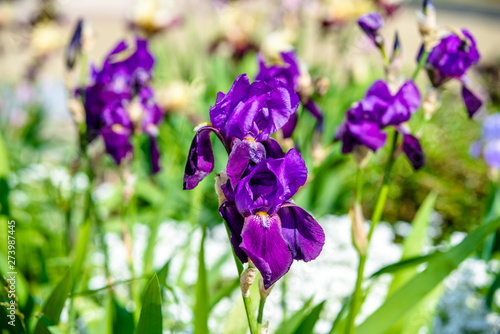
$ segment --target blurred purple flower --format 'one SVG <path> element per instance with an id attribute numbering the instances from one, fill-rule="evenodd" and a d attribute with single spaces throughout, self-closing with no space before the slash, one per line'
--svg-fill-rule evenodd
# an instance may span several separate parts
<path id="1" fill-rule="evenodd" d="M 83 19 L 79 19 L 72 37 L 71 40 L 66 49 L 66 66 L 68 70 L 72 70 L 81 51 L 82 45 L 82 39 Z"/>
<path id="2" fill-rule="evenodd" d="M 127 45 L 123 40 L 106 56 L 101 71 L 92 67 L 91 76 L 93 83 L 85 88 L 85 109 L 86 113 L 87 135 L 89 141 L 94 140 L 99 134 L 103 137 L 107 151 L 118 165 L 132 150 L 130 140 L 137 127 L 149 136 L 151 167 L 153 173 L 159 172 L 159 151 L 156 139 L 158 132 L 157 126 L 163 118 L 163 114 L 154 99 L 154 91 L 148 86 L 151 79 L 154 59 L 148 49 L 148 41 L 137 38 L 135 50 L 129 50 Z M 131 118 L 130 114 L 135 106 L 139 109 L 139 114 Z"/>
<path id="3" fill-rule="evenodd" d="M 277 131 L 287 123 L 291 115 L 296 111 L 299 101 L 297 94 L 290 88 L 278 80 L 271 77 L 254 81 L 251 85 L 246 75 L 242 73 L 235 81 L 227 94 L 219 92 L 215 105 L 210 108 L 210 116 L 211 124 L 205 124 L 198 127 L 190 149 L 186 166 L 184 180 L 184 189 L 192 189 L 213 170 L 214 160 L 209 133 L 214 132 L 224 145 L 229 155 L 227 170 L 231 181 L 234 185 L 245 171 L 249 164 L 256 164 L 266 157 L 267 153 L 280 154 L 269 135 Z M 263 143 L 267 143 L 267 150 Z"/>
<path id="4" fill-rule="evenodd" d="M 301 75 L 299 59 L 294 51 L 288 51 L 280 54 L 284 64 L 267 66 L 262 54 L 257 55 L 259 70 L 255 80 L 263 80 L 268 77 L 272 77 L 280 81 L 297 93 L 304 104 L 304 108 L 311 113 L 312 116 L 316 118 L 321 126 L 323 120 L 323 116 L 317 104 L 308 96 L 307 96 L 302 92 L 299 81 Z M 290 138 L 292 135 L 298 120 L 295 113 L 284 126 L 283 129 L 283 134 L 284 138 Z"/>
<path id="5" fill-rule="evenodd" d="M 496 113 L 491 115 L 490 115 L 483 121 L 481 138 L 471 145 L 470 152 L 472 156 L 478 158 L 482 155 L 485 161 L 491 168 L 500 169 L 500 113 Z"/>
<path id="6" fill-rule="evenodd" d="M 462 29 L 461 36 L 453 33 L 442 39 L 430 52 L 426 63 L 426 67 L 429 78 L 434 87 L 439 87 L 451 79 L 455 79 L 462 82 L 462 95 L 470 117 L 472 117 L 482 104 L 481 100 L 470 91 L 467 87 L 466 71 L 480 60 L 480 55 L 476 47 L 476 42 L 474 38 L 467 29 Z M 422 46 L 416 60 L 419 61 L 423 53 L 423 48 Z"/>
<path id="7" fill-rule="evenodd" d="M 288 271 L 294 259 L 308 261 L 315 259 L 320 253 L 324 244 L 325 236 L 321 227 L 310 214 L 289 200 L 306 181 L 307 177 L 307 169 L 300 155 L 296 150 L 292 149 L 282 158 L 276 159 L 270 158 L 263 160 L 253 168 L 249 174 L 239 181 L 234 191 L 229 187 L 225 187 L 227 200 L 223 202 L 219 210 L 221 215 L 225 220 L 231 232 L 231 241 L 236 254 L 244 264 L 249 258 L 260 271 L 264 280 L 266 290 Z"/>
<path id="8" fill-rule="evenodd" d="M 408 157 L 414 168 L 418 169 L 422 167 L 424 163 L 424 156 L 419 142 L 417 138 L 412 136 L 404 130 L 403 123 L 408 121 L 413 113 L 417 111 L 421 101 L 419 92 L 413 81 L 409 80 L 404 83 L 395 95 L 392 95 L 386 83 L 381 80 L 377 80 L 368 90 L 364 99 L 354 104 L 347 112 L 345 121 L 338 129 L 335 139 L 342 141 L 342 153 L 346 154 L 352 152 L 356 146 L 363 145 L 367 147 L 372 151 L 376 151 L 385 144 L 387 135 L 382 130 L 388 126 L 392 126 L 403 135 L 403 150 Z"/>
<path id="9" fill-rule="evenodd" d="M 374 44 L 380 47 L 382 44 L 381 36 L 378 31 L 381 29 L 384 24 L 383 18 L 381 17 L 379 13 L 375 12 L 371 12 L 358 18 L 358 24 L 361 28 Z"/>

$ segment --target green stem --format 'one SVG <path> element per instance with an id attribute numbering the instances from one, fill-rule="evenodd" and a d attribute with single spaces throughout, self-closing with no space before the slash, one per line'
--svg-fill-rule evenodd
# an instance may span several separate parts
<path id="1" fill-rule="evenodd" d="M 368 247 L 369 247 L 371 238 L 373 234 L 375 227 L 381 219 L 387 198 L 390 180 L 390 176 L 395 159 L 395 153 L 397 146 L 398 133 L 395 130 L 392 139 L 391 148 L 388 162 L 387 163 L 382 184 L 372 217 L 370 228 L 368 235 Z M 351 299 L 350 311 L 348 317 L 348 324 L 345 332 L 349 334 L 354 333 L 355 325 L 355 319 L 361 307 L 362 302 L 361 302 L 363 294 L 362 287 L 364 272 L 367 256 L 366 254 L 360 254 L 360 258 L 358 267 L 357 278 L 352 300 Z"/>
<path id="2" fill-rule="evenodd" d="M 362 200 L 363 179 L 363 170 L 362 168 L 358 168 L 356 176 L 356 186 L 355 203 L 357 204 L 361 204 Z"/>
<path id="3" fill-rule="evenodd" d="M 281 278 L 282 283 L 281 306 L 283 314 L 283 320 L 284 322 L 287 318 L 287 306 L 286 302 L 287 288 L 287 275 L 286 275 Z"/>
<path id="4" fill-rule="evenodd" d="M 255 317 L 252 311 L 251 301 L 251 297 L 249 295 L 248 297 L 242 296 L 244 304 L 247 317 L 247 319 L 250 331 L 251 334 L 258 334 L 258 331 Z"/>
<path id="5" fill-rule="evenodd" d="M 412 76 L 412 80 L 415 81 L 420 71 L 424 66 L 427 61 L 429 55 L 429 51 L 424 49 L 424 50 L 422 54 L 417 67 L 414 72 Z"/>
<path id="6" fill-rule="evenodd" d="M 259 305 L 257 320 L 257 325 L 259 333 L 260 331 L 262 326 L 263 312 L 264 312 L 265 300 L 262 300 L 261 298 Z"/>

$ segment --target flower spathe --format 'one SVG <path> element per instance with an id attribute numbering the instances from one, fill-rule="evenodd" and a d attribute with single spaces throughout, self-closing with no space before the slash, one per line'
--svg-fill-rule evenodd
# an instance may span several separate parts
<path id="1" fill-rule="evenodd" d="M 468 84 L 466 73 L 470 67 L 479 61 L 480 55 L 477 49 L 475 39 L 467 29 L 463 29 L 459 32 L 454 32 L 440 40 L 438 44 L 431 49 L 425 66 L 431 82 L 434 87 L 440 87 L 448 81 L 452 79 L 459 80 L 462 84 L 462 94 L 469 116 L 472 117 L 482 104 L 481 100 L 476 96 L 472 92 L 467 86 Z M 423 51 L 422 47 L 416 61 L 420 61 Z"/>
<path id="2" fill-rule="evenodd" d="M 186 165 L 184 180 L 184 189 L 192 189 L 213 170 L 214 162 L 213 153 L 209 133 L 214 132 L 223 144 L 229 154 L 229 158 L 227 170 L 233 185 L 238 181 L 248 166 L 258 164 L 263 158 L 281 154 L 270 135 L 277 131 L 287 123 L 290 117 L 297 109 L 300 100 L 295 92 L 277 79 L 270 77 L 250 83 L 246 74 L 241 74 L 234 82 L 227 94 L 219 92 L 215 105 L 210 108 L 210 117 L 211 123 L 203 124 L 196 128 L 196 134 L 190 149 Z"/>
<path id="3" fill-rule="evenodd" d="M 289 200 L 306 181 L 307 177 L 307 169 L 303 160 L 298 152 L 292 148 L 283 158 L 268 158 L 253 167 L 250 173 L 241 179 L 234 190 L 229 187 L 223 188 L 227 199 L 221 204 L 220 213 L 226 222 L 231 232 L 231 241 L 235 252 L 242 262 L 252 261 L 262 274 L 266 290 L 288 271 L 294 259 L 308 261 L 315 259 L 321 252 L 324 242 L 324 233 L 321 227 L 310 214 Z"/>
<path id="4" fill-rule="evenodd" d="M 155 173 L 160 170 L 159 161 L 159 149 L 156 139 L 158 132 L 157 126 L 161 121 L 163 116 L 154 98 L 154 93 L 149 85 L 152 75 L 152 70 L 154 63 L 154 59 L 148 49 L 148 42 L 137 37 L 135 49 L 131 50 L 124 41 L 118 43 L 112 51 L 106 56 L 102 67 L 99 71 L 93 66 L 91 76 L 92 84 L 85 88 L 85 103 L 87 134 L 89 142 L 94 140 L 100 134 L 104 139 L 106 150 L 118 165 L 126 156 L 132 153 L 131 137 L 138 130 L 148 135 L 149 139 L 151 166 L 151 172 Z"/>
<path id="5" fill-rule="evenodd" d="M 425 162 L 424 156 L 418 139 L 410 134 L 402 124 L 406 122 L 410 119 L 411 115 L 417 111 L 420 104 L 420 95 L 418 90 L 413 81 L 409 80 L 404 83 L 394 95 L 390 91 L 388 86 L 383 80 L 378 80 L 369 88 L 363 100 L 356 103 L 347 111 L 345 122 L 339 127 L 335 138 L 342 141 L 342 153 L 346 154 L 352 152 L 356 146 L 362 145 L 368 147 L 371 151 L 376 151 L 380 148 L 385 145 L 387 134 L 382 130 L 388 126 L 392 126 L 403 135 L 403 150 L 409 159 L 415 169 L 421 168 Z"/>

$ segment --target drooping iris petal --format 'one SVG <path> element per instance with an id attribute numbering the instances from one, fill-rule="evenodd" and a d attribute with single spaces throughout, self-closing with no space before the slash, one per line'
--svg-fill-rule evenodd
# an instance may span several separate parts
<path id="1" fill-rule="evenodd" d="M 148 49 L 148 41 L 145 39 L 136 38 L 136 49 L 134 53 L 126 60 L 126 65 L 129 71 L 132 75 L 135 82 L 139 85 L 143 85 L 147 83 L 151 78 L 151 73 L 154 63 L 154 58 Z"/>
<path id="2" fill-rule="evenodd" d="M 156 138 L 152 136 L 149 136 L 150 154 L 151 173 L 154 174 L 158 173 L 161 169 L 159 161 L 160 159 L 160 153 L 158 144 Z"/>
<path id="3" fill-rule="evenodd" d="M 257 213 L 259 214 L 249 216 L 245 218 L 243 229 L 241 234 L 242 240 L 240 247 L 248 256 L 259 270 L 264 280 L 264 287 L 267 289 L 279 279 L 288 272 L 293 261 L 292 253 L 282 235 L 280 219 L 277 214 L 268 215 L 265 213 Z"/>
<path id="4" fill-rule="evenodd" d="M 247 256 L 244 251 L 240 247 L 242 240 L 242 235 L 241 237 L 244 222 L 244 218 L 240 214 L 236 208 L 234 202 L 224 201 L 219 208 L 219 212 L 225 221 L 231 233 L 230 239 L 235 253 L 243 264 L 247 262 Z"/>
<path id="5" fill-rule="evenodd" d="M 113 125 L 109 125 L 105 126 L 101 129 L 101 134 L 103 138 L 105 144 L 106 152 L 112 157 L 116 164 L 121 164 L 122 159 L 133 152 L 133 148 L 130 142 L 131 131 L 128 129 L 118 124 Z"/>
<path id="6" fill-rule="evenodd" d="M 421 168 L 425 163 L 425 156 L 418 138 L 415 137 L 409 134 L 403 134 L 403 150 L 406 155 L 411 163 L 414 169 L 417 170 Z"/>
<path id="7" fill-rule="evenodd" d="M 283 137 L 284 138 L 291 138 L 294 131 L 296 127 L 298 121 L 298 117 L 296 113 L 295 113 L 291 115 L 287 123 L 282 127 Z"/>
<path id="8" fill-rule="evenodd" d="M 496 140 L 488 142 L 487 142 L 484 148 L 483 155 L 486 162 L 491 168 L 500 169 L 500 140 Z"/>
<path id="9" fill-rule="evenodd" d="M 212 172 L 214 165 L 214 158 L 210 136 L 210 132 L 216 130 L 208 126 L 205 126 L 198 129 L 191 145 L 186 164 L 185 171 L 183 189 L 188 190 L 195 188 L 201 180 L 203 180 L 206 176 Z"/>
<path id="10" fill-rule="evenodd" d="M 320 110 L 317 104 L 311 99 L 310 99 L 305 103 L 304 107 L 309 113 L 321 123 L 323 120 L 323 115 Z"/>
<path id="11" fill-rule="evenodd" d="M 257 164 L 266 158 L 266 152 L 264 146 L 260 143 L 250 138 L 244 140 L 236 139 L 233 142 L 231 153 L 229 155 L 226 171 L 229 179 L 233 188 L 235 188 L 240 179 L 243 175 L 250 163 Z"/>
<path id="12" fill-rule="evenodd" d="M 307 262 L 317 258 L 321 252 L 323 246 L 325 242 L 325 235 L 323 230 L 321 227 L 311 215 L 301 208 L 292 203 L 287 203 L 282 206 L 277 213 L 280 217 L 283 237 L 290 247 L 294 260 L 303 260 Z"/>
<path id="13" fill-rule="evenodd" d="M 305 183 L 307 178 L 307 169 L 303 160 L 297 150 L 291 149 L 284 158 L 278 159 L 269 158 L 256 165 L 249 175 L 242 179 L 235 190 L 235 199 L 236 205 L 239 211 L 244 217 L 255 213 L 261 211 L 271 214 L 277 211 L 283 202 L 289 199 L 295 194 L 299 187 Z"/>
<path id="14" fill-rule="evenodd" d="M 380 14 L 376 12 L 371 12 L 362 16 L 358 19 L 358 23 L 361 28 L 365 33 L 372 41 L 372 42 L 377 45 L 380 43 L 376 39 L 377 34 L 379 29 L 383 26 L 384 22 Z"/>
<path id="15" fill-rule="evenodd" d="M 482 101 L 467 88 L 466 85 L 462 85 L 462 96 L 466 107 L 470 118 L 472 118 L 477 111 L 479 110 L 482 105 Z"/>
<path id="16" fill-rule="evenodd" d="M 358 124 L 356 123 L 347 122 L 342 126 L 339 129 L 336 136 L 337 140 L 342 140 L 342 153 L 345 154 L 352 152 L 355 146 L 359 145 L 363 145 L 369 148 L 373 151 L 377 151 L 379 148 L 383 147 L 386 141 L 387 134 L 381 130 L 378 124 L 373 122 L 365 121 Z"/>

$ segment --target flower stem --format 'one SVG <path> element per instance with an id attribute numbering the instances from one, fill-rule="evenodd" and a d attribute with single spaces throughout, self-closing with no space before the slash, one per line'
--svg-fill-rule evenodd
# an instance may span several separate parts
<path id="1" fill-rule="evenodd" d="M 247 317 L 247 319 L 250 331 L 251 334 L 258 334 L 258 330 L 255 317 L 252 311 L 251 303 L 251 299 L 250 296 L 243 296 L 242 295 L 244 304 Z"/>
<path id="2" fill-rule="evenodd" d="M 260 299 L 259 307 L 258 311 L 257 322 L 258 331 L 260 332 L 262 326 L 263 312 L 264 312 L 265 300 Z"/>
<path id="3" fill-rule="evenodd" d="M 388 162 L 387 163 L 381 187 L 371 221 L 370 229 L 368 235 L 368 248 L 375 227 L 381 219 L 387 198 L 390 180 L 390 175 L 395 159 L 395 153 L 397 145 L 398 132 L 394 130 L 394 134 L 392 138 L 391 148 Z M 360 258 L 358 267 L 357 278 L 355 288 L 351 302 L 349 315 L 347 320 L 346 333 L 350 334 L 354 333 L 355 325 L 355 319 L 361 307 L 363 294 L 362 287 L 364 272 L 367 256 L 366 254 L 360 254 Z"/>
<path id="4" fill-rule="evenodd" d="M 356 176 L 356 184 L 355 203 L 357 204 L 361 204 L 362 200 L 363 178 L 363 170 L 362 168 L 358 168 Z"/>
<path id="5" fill-rule="evenodd" d="M 420 71 L 424 66 L 427 61 L 429 55 L 429 51 L 424 49 L 424 50 L 421 56 L 417 67 L 412 75 L 412 80 L 415 81 Z"/>

